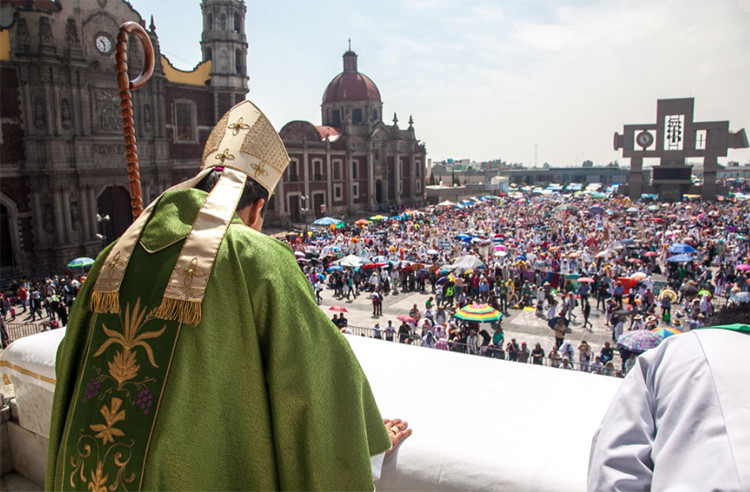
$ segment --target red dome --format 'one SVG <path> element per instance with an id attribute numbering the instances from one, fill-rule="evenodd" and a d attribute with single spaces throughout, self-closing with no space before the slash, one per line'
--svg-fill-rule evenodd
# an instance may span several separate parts
<path id="1" fill-rule="evenodd" d="M 323 103 L 327 103 L 343 101 L 374 101 L 381 102 L 381 96 L 374 82 L 367 76 L 361 73 L 354 71 L 346 71 L 337 75 L 329 84 L 324 92 Z"/>

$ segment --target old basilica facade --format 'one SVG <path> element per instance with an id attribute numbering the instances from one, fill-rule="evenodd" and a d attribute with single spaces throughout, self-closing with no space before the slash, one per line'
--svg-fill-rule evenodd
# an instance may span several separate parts
<path id="1" fill-rule="evenodd" d="M 146 28 L 155 50 L 156 65 L 150 82 L 132 94 L 144 204 L 149 203 L 165 189 L 197 173 L 204 143 L 214 124 L 227 109 L 247 97 L 248 87 L 245 23 L 246 7 L 242 0 L 203 0 L 200 6 L 204 20 L 201 41 L 202 60 L 191 72 L 176 70 L 161 52 L 153 18 L 149 25 L 125 0 L 74 1 L 70 0 L 3 0 L 0 20 L 0 278 L 43 275 L 61 271 L 71 259 L 81 256 L 95 257 L 104 245 L 120 235 L 131 221 L 113 46 L 120 23 L 134 20 Z M 401 131 L 394 114 L 393 125 L 383 124 L 381 96 L 372 80 L 357 71 L 357 55 L 350 50 L 344 54 L 344 70 L 331 81 L 323 95 L 321 126 L 298 120 L 286 124 L 280 132 L 292 160 L 268 206 L 266 223 L 311 220 L 324 214 L 340 215 L 391 204 L 417 205 L 424 201 L 425 147 L 415 139 L 413 125 Z M 128 58 L 132 78 L 142 67 L 143 52 L 134 36 L 130 38 Z"/>

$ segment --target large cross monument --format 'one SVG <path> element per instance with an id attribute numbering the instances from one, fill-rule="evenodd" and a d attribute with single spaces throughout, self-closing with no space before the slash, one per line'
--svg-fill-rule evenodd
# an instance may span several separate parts
<path id="1" fill-rule="evenodd" d="M 659 166 L 653 168 L 652 186 L 661 199 L 680 199 L 691 187 L 692 166 L 686 165 L 686 157 L 703 157 L 703 183 L 701 195 L 704 200 L 714 200 L 716 195 L 717 157 L 726 157 L 728 148 L 748 148 L 748 140 L 744 129 L 734 132 L 729 132 L 729 121 L 705 122 L 693 122 L 694 98 L 662 99 L 657 101 L 657 123 L 647 124 L 625 125 L 623 134 L 614 133 L 614 150 L 622 149 L 624 158 L 630 158 L 631 164 L 629 179 L 629 197 L 634 200 L 640 198 L 643 191 L 642 167 L 644 158 L 660 158 Z"/>

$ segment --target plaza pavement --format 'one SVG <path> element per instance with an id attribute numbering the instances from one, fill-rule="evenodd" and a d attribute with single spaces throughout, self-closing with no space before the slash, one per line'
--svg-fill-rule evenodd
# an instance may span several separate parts
<path id="1" fill-rule="evenodd" d="M 350 300 L 334 298 L 332 289 L 325 288 L 321 295 L 322 300 L 320 307 L 330 319 L 335 313 L 329 308 L 336 305 L 344 306 L 348 311 L 345 315 L 350 326 L 368 328 L 372 328 L 377 320 L 384 328 L 390 318 L 397 329 L 401 323 L 395 318 L 400 315 L 407 315 L 415 303 L 419 309 L 420 313 L 424 313 L 425 301 L 431 296 L 429 284 L 424 292 L 401 292 L 385 296 L 382 309 L 383 315 L 376 317 L 372 314 L 372 303 L 369 297 L 369 292 L 361 292 L 358 297 Z M 554 332 L 547 324 L 546 318 L 537 317 L 533 309 L 519 310 L 509 308 L 509 312 L 502 322 L 506 343 L 515 338 L 519 345 L 525 341 L 531 351 L 536 343 L 540 343 L 546 355 L 554 345 Z M 594 326 L 587 329 L 583 329 L 583 316 L 579 306 L 573 311 L 576 316 L 570 324 L 571 333 L 567 334 L 565 340 L 570 340 L 576 350 L 581 341 L 586 340 L 597 356 L 605 341 L 612 341 L 612 330 L 607 327 L 604 313 L 595 309 L 595 303 L 590 300 L 592 307 L 590 321 Z M 484 326 L 491 332 L 488 324 Z"/>

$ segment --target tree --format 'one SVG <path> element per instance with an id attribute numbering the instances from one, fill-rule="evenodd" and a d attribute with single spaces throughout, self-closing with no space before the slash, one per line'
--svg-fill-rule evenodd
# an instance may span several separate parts
<path id="1" fill-rule="evenodd" d="M 585 160 L 582 165 L 582 167 L 586 168 L 590 168 L 594 166 L 594 165 L 593 161 L 589 160 Z"/>
<path id="2" fill-rule="evenodd" d="M 546 161 L 543 165 L 543 168 L 548 169 L 550 168 L 550 164 L 547 162 Z"/>

